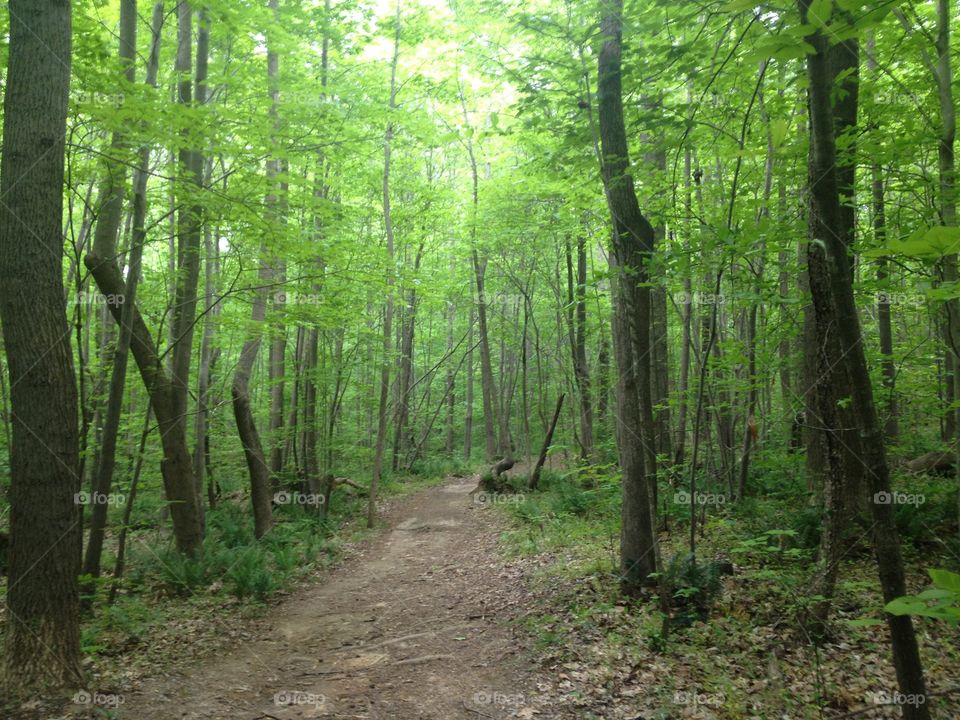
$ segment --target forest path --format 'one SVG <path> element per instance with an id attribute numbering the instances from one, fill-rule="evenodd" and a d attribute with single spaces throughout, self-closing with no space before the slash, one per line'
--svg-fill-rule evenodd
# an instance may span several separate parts
<path id="1" fill-rule="evenodd" d="M 224 719 L 364 718 L 389 720 L 528 717 L 523 694 L 533 670 L 505 621 L 498 593 L 517 594 L 520 580 L 506 571 L 497 554 L 497 516 L 472 501 L 478 478 L 455 478 L 397 501 L 384 518 L 390 527 L 364 544 L 358 556 L 346 560 L 316 585 L 304 589 L 269 610 L 269 617 L 255 639 L 208 658 L 184 674 L 150 678 L 120 707 L 120 717 L 131 720 Z"/>

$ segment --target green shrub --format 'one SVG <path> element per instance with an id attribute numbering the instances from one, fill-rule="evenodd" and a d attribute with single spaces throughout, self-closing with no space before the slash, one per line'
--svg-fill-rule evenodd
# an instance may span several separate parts
<path id="1" fill-rule="evenodd" d="M 280 587 L 268 565 L 269 554 L 258 544 L 241 550 L 232 566 L 226 571 L 226 577 L 232 594 L 241 599 L 251 597 L 261 601 Z"/>
<path id="2" fill-rule="evenodd" d="M 665 571 L 665 577 L 673 593 L 671 604 L 675 623 L 681 627 L 687 626 L 698 620 L 704 620 L 708 615 L 713 603 L 720 593 L 723 563 L 715 561 L 697 561 L 690 553 L 673 556 Z"/>

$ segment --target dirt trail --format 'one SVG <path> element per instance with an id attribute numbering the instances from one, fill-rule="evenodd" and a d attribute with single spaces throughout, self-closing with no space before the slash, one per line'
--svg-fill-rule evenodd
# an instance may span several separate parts
<path id="1" fill-rule="evenodd" d="M 473 503 L 470 493 L 477 485 L 476 477 L 455 479 L 402 500 L 386 515 L 391 529 L 366 544 L 361 554 L 344 562 L 322 582 L 273 607 L 257 638 L 206 660 L 184 675 L 153 678 L 125 698 L 120 717 L 131 720 L 226 719 L 361 718 L 391 720 L 523 717 L 532 669 L 498 607 L 496 591 L 516 592 L 518 588 L 500 587 L 506 582 L 496 555 L 497 523 L 492 513 Z"/>

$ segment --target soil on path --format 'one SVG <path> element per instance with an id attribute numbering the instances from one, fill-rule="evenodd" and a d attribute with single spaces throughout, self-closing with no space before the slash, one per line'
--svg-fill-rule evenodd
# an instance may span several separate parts
<path id="1" fill-rule="evenodd" d="M 319 584 L 305 589 L 272 609 L 256 638 L 214 656 L 185 673 L 149 679 L 134 693 L 127 695 L 118 715 L 129 720 L 219 719 L 252 720 L 308 718 L 364 718 L 370 720 L 442 720 L 527 717 L 534 667 L 520 646 L 521 640 L 507 625 L 506 598 L 522 592 L 521 579 L 504 572 L 496 550 L 499 525 L 494 514 L 472 501 L 478 478 L 458 478 L 400 500 L 385 517 L 390 529 L 368 543 L 359 555 L 344 562 Z"/>

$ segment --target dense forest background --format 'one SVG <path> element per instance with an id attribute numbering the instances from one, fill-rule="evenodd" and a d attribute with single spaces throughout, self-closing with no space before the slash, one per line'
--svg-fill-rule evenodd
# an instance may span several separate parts
<path id="1" fill-rule="evenodd" d="M 0 560 L 7 574 L 3 676 L 9 687 L 82 685 L 81 661 L 164 616 L 157 607 L 216 590 L 259 603 L 337 557 L 338 538 L 359 519 L 375 527 L 380 497 L 454 473 L 477 473 L 489 503 L 510 505 L 519 552 L 596 541 L 604 581 L 663 621 L 647 638 L 657 647 L 710 614 L 724 578 L 735 570 L 776 595 L 777 612 L 812 647 L 859 633 L 893 649 L 896 685 L 907 697 L 926 696 L 921 649 L 941 691 L 941 653 L 956 660 L 960 553 L 960 372 L 955 162 L 955 3 L 803 0 L 798 3 L 505 0 L 106 2 L 21 2 L 0 15 L 0 65 L 7 66 L 0 196 L 0 330 Z M 931 703 L 896 703 L 909 718 L 938 717 Z"/>

